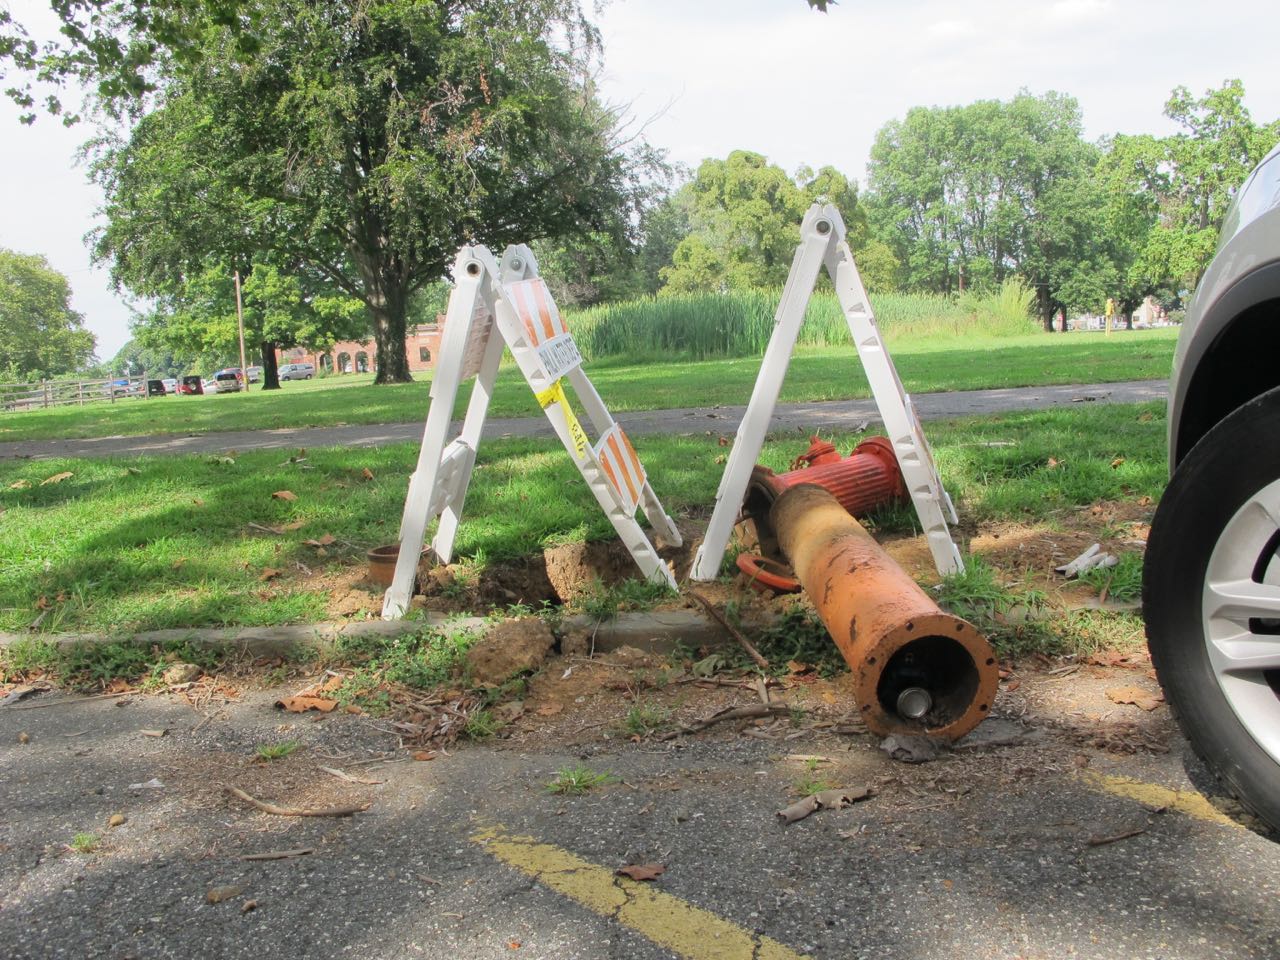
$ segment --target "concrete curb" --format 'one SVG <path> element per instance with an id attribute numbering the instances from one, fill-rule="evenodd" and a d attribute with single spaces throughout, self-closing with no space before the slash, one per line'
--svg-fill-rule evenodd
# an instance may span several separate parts
<path id="1" fill-rule="evenodd" d="M 203 646 L 240 652 L 256 657 L 289 657 L 301 651 L 331 649 L 343 638 L 376 637 L 395 638 L 427 627 L 451 632 L 479 630 L 492 621 L 478 617 L 461 617 L 429 612 L 421 619 L 393 621 L 372 620 L 347 623 L 321 623 L 262 627 L 165 629 L 122 635 L 59 633 L 41 634 L 0 633 L 0 650 L 19 642 L 37 640 L 64 646 L 86 643 L 130 642 L 140 645 L 187 641 Z M 627 645 L 652 653 L 670 653 L 679 643 L 688 647 L 719 646 L 733 642 L 729 632 L 715 620 L 693 610 L 623 612 L 604 622 L 580 613 L 561 620 L 560 633 L 579 631 L 591 634 L 596 652 L 608 652 Z M 1089 600 L 1070 609 L 1141 613 L 1139 601 L 1118 603 Z M 1012 619 L 1035 619 L 1023 611 L 1013 611 Z M 1056 611 L 1046 611 L 1042 616 L 1054 616 Z"/>
<path id="2" fill-rule="evenodd" d="M 129 642 L 140 645 L 187 641 L 203 646 L 240 652 L 257 657 L 286 657 L 309 649 L 321 651 L 332 648 L 340 639 L 366 637 L 395 638 L 427 627 L 451 632 L 482 629 L 489 621 L 483 618 L 451 616 L 430 612 L 422 619 L 391 621 L 361 621 L 349 623 L 321 623 L 265 627 L 164 629 L 121 635 L 63 633 L 38 634 L 0 633 L 0 648 L 34 640 L 65 646 L 87 643 Z M 562 632 L 581 631 L 593 634 L 595 650 L 606 652 L 627 645 L 653 652 L 670 652 L 679 641 L 689 646 L 718 645 L 729 641 L 729 635 L 718 623 L 691 610 L 624 612 L 605 622 L 581 614 L 562 620 Z"/>

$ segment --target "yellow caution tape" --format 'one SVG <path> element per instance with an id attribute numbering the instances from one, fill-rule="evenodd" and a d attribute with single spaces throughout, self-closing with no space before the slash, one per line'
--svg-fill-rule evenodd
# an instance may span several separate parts
<path id="1" fill-rule="evenodd" d="M 568 401 L 562 379 L 556 380 L 548 389 L 535 393 L 536 399 L 544 410 L 554 404 L 559 404 L 573 443 L 575 457 L 581 459 L 585 454 L 589 442 Z"/>

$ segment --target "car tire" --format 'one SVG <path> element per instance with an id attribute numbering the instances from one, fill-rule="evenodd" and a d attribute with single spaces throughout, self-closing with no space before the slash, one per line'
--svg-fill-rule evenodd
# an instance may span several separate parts
<path id="1" fill-rule="evenodd" d="M 1143 584 L 1143 608 L 1152 661 L 1169 705 L 1192 748 L 1235 798 L 1272 828 L 1280 831 L 1280 442 L 1280 389 L 1275 389 L 1238 408 L 1209 431 L 1177 467 L 1155 515 L 1147 545 Z"/>

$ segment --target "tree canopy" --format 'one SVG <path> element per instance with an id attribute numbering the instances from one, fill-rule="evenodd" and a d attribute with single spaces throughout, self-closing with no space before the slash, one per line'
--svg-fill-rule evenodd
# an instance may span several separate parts
<path id="1" fill-rule="evenodd" d="M 705 159 L 693 178 L 671 202 L 681 205 L 687 214 L 688 232 L 673 249 L 670 266 L 660 271 L 667 291 L 678 292 L 781 285 L 787 277 L 799 235 L 799 225 L 807 208 L 815 201 L 835 203 L 844 216 L 855 249 L 866 232 L 858 204 L 857 183 L 829 165 L 815 171 L 804 167 L 793 177 L 758 153 L 739 149 L 723 160 Z"/>
<path id="2" fill-rule="evenodd" d="M 262 260 L 287 261 L 318 274 L 365 306 L 378 350 L 378 383 L 409 380 L 404 347 L 406 306 L 416 289 L 441 277 L 461 242 L 476 239 L 499 249 L 507 243 L 607 228 L 612 213 L 625 204 L 635 157 L 617 133 L 617 115 L 599 103 L 586 79 L 595 34 L 574 0 L 457 0 L 439 3 L 282 0 L 257 0 L 252 4 L 257 54 L 243 63 L 236 34 L 214 27 L 207 32 L 199 59 L 172 66 L 168 83 L 125 141 L 100 143 L 96 174 L 106 193 L 107 224 L 98 237 L 97 254 L 112 261 L 115 278 L 138 293 L 153 294 L 184 281 L 210 262 L 247 266 Z"/>
<path id="3" fill-rule="evenodd" d="M 92 360 L 96 344 L 95 336 L 84 328 L 82 317 L 70 306 L 71 288 L 66 277 L 52 268 L 44 257 L 0 249 L 0 379 L 11 381 L 53 377 L 79 371 Z"/>

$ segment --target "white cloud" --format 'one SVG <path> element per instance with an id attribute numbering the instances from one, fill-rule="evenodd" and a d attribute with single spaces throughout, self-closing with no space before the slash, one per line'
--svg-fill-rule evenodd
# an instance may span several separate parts
<path id="1" fill-rule="evenodd" d="M 1098 19 L 1107 15 L 1111 5 L 1109 0 L 1059 0 L 1051 5 L 1050 15 L 1053 19 L 1061 21 L 1084 21 Z"/>

